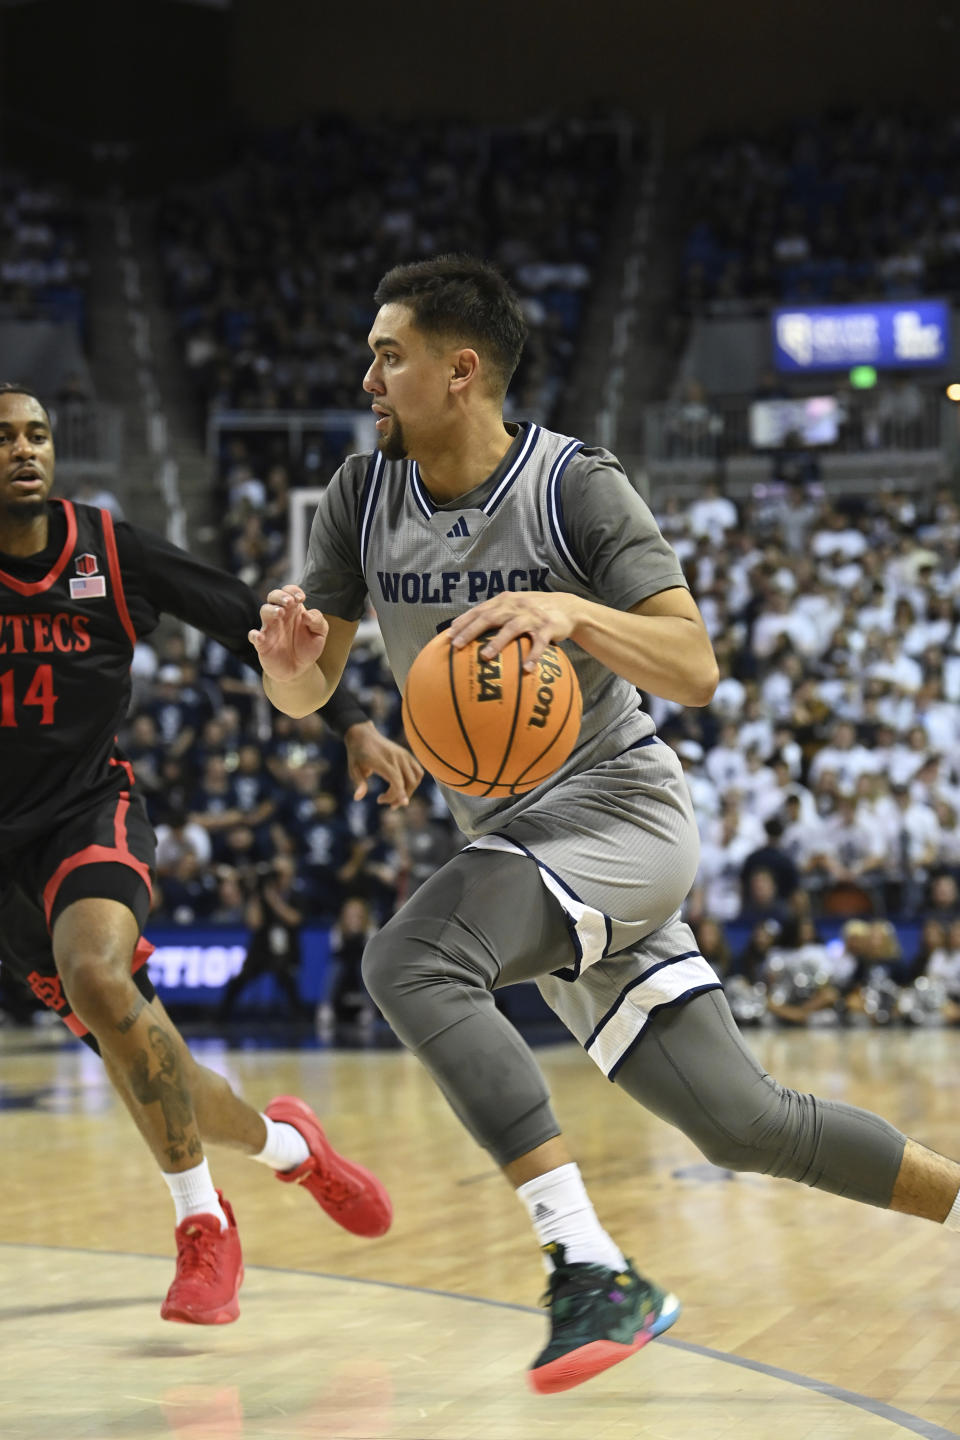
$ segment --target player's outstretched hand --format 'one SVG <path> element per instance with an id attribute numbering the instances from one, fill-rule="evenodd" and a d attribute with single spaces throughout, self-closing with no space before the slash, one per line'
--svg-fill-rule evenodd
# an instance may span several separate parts
<path id="1" fill-rule="evenodd" d="M 349 726 L 344 737 L 350 778 L 355 786 L 354 799 L 363 799 L 367 793 L 369 779 L 373 774 L 384 780 L 388 786 L 377 798 L 377 804 L 393 809 L 405 806 L 419 784 L 424 772 L 420 764 L 408 750 L 382 736 L 372 722 L 368 721 Z"/>
<path id="2" fill-rule="evenodd" d="M 493 632 L 480 654 L 490 659 L 521 634 L 531 637 L 532 645 L 523 667 L 530 672 L 548 644 L 569 638 L 578 621 L 578 610 L 582 608 L 577 596 L 562 592 L 505 592 L 500 595 L 476 605 L 454 619 L 449 628 L 451 643 L 458 648 L 488 632 Z"/>
<path id="3" fill-rule="evenodd" d="M 248 631 L 248 638 L 257 651 L 263 672 L 275 681 L 286 682 L 298 679 L 317 663 L 323 651 L 329 626 L 321 611 L 304 607 L 305 594 L 296 584 L 289 584 L 279 589 L 271 590 L 260 610 L 261 628 Z"/>

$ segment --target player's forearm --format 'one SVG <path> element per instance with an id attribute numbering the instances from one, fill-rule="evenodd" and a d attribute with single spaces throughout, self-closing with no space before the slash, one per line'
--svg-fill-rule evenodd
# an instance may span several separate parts
<path id="1" fill-rule="evenodd" d="M 571 637 L 576 643 L 610 669 L 645 691 L 686 706 L 705 706 L 713 696 L 718 678 L 717 664 L 707 633 L 696 621 L 677 616 L 652 616 L 627 613 L 583 599 Z"/>
<path id="2" fill-rule="evenodd" d="M 268 698 L 276 708 L 294 718 L 301 718 L 323 707 L 329 698 L 333 688 L 329 683 L 319 665 L 314 665 L 302 675 L 292 680 L 279 681 L 264 673 L 263 680 L 264 690 Z"/>

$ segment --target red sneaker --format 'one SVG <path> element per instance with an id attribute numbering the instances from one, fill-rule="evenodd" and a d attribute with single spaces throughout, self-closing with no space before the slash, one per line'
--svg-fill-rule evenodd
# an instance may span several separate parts
<path id="1" fill-rule="evenodd" d="M 218 1198 L 229 1223 L 226 1231 L 222 1231 L 217 1217 L 206 1213 L 188 1216 L 176 1227 L 177 1255 L 176 1274 L 161 1308 L 161 1318 L 175 1322 L 210 1325 L 231 1323 L 239 1317 L 238 1291 L 244 1274 L 239 1236 L 231 1206 L 218 1190 Z"/>
<path id="2" fill-rule="evenodd" d="M 381 1236 L 389 1229 L 392 1219 L 392 1206 L 386 1190 L 373 1174 L 357 1163 L 346 1160 L 333 1149 L 313 1111 L 299 1097 L 279 1096 L 270 1102 L 264 1113 L 274 1121 L 290 1124 L 305 1138 L 310 1150 L 309 1158 L 291 1170 L 275 1172 L 277 1180 L 302 1184 L 330 1217 L 351 1233 L 370 1238 Z"/>

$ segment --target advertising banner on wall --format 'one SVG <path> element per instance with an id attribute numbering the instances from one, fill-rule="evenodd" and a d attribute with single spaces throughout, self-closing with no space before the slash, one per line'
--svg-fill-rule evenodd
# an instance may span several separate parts
<path id="1" fill-rule="evenodd" d="M 811 373 L 846 370 L 859 365 L 869 365 L 879 369 L 941 368 L 950 358 L 950 310 L 948 303 L 937 298 L 911 301 L 778 308 L 772 314 L 772 339 L 775 368 L 784 373 Z"/>

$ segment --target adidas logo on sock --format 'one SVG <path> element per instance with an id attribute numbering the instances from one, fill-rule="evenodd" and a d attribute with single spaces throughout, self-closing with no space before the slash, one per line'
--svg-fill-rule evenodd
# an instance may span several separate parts
<path id="1" fill-rule="evenodd" d="M 447 538 L 462 538 L 469 537 L 470 533 L 466 523 L 465 517 L 461 515 L 451 529 L 446 532 Z"/>
<path id="2" fill-rule="evenodd" d="M 538 1202 L 534 1208 L 533 1219 L 535 1222 L 550 1218 L 554 1212 L 542 1202 Z"/>

